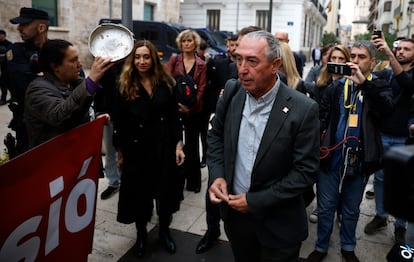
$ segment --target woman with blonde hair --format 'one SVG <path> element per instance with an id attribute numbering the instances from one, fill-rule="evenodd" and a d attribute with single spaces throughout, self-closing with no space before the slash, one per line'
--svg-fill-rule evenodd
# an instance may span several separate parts
<path id="1" fill-rule="evenodd" d="M 318 77 L 322 68 L 328 61 L 328 57 L 330 53 L 331 49 L 334 45 L 335 44 L 327 44 L 322 47 L 321 52 L 322 57 L 321 60 L 321 64 L 316 66 L 313 66 L 308 73 L 304 81 L 305 81 L 306 84 L 310 84 L 314 85 L 315 84 Z"/>
<path id="2" fill-rule="evenodd" d="M 324 91 L 329 85 L 333 80 L 343 77 L 342 75 L 337 75 L 329 73 L 327 69 L 327 64 L 324 64 L 316 81 L 315 96 L 315 100 L 319 103 Z M 345 46 L 339 45 L 334 45 L 330 50 L 327 60 L 327 62 L 332 62 L 344 64 L 350 61 L 350 53 L 349 49 Z"/>
<path id="3" fill-rule="evenodd" d="M 182 191 L 182 183 L 178 171 L 178 166 L 184 162 L 184 155 L 181 141 L 182 133 L 174 90 L 175 82 L 159 59 L 155 46 L 147 40 L 139 40 L 135 44 L 133 49 L 123 66 L 119 81 L 119 88 L 113 122 L 114 128 L 113 143 L 118 152 L 118 166 L 121 172 L 121 182 L 119 194 L 117 221 L 126 224 L 135 223 L 137 231 L 137 239 L 134 249 L 138 257 L 142 257 L 145 253 L 147 234 L 146 225 L 152 215 L 154 198 L 156 201 L 156 208 L 159 219 L 159 237 L 160 241 L 169 253 L 176 253 L 176 245 L 169 232 L 169 226 L 171 222 L 173 213 L 179 210 L 180 202 L 183 198 Z"/>
<path id="4" fill-rule="evenodd" d="M 178 36 L 176 40 L 178 46 L 182 53 L 171 57 L 167 64 L 168 69 L 175 78 L 186 75 L 191 77 L 197 88 L 197 95 L 196 104 L 192 106 L 185 105 L 178 100 L 178 106 L 185 133 L 185 138 L 184 151 L 186 155 L 186 161 L 183 170 L 184 176 L 187 180 L 186 189 L 195 193 L 200 192 L 201 186 L 201 172 L 200 165 L 199 142 L 199 135 L 202 124 L 202 118 L 200 114 L 203 107 L 202 100 L 206 84 L 206 72 L 207 68 L 206 63 L 195 54 L 200 44 L 200 37 L 194 30 L 183 30 Z"/>
<path id="5" fill-rule="evenodd" d="M 290 48 L 288 44 L 284 42 L 279 42 L 279 45 L 281 49 L 282 55 L 282 63 L 280 68 L 279 69 L 284 75 L 286 78 L 286 84 L 290 87 L 297 90 L 298 91 L 307 95 L 308 96 L 310 96 L 309 92 L 306 89 L 304 83 L 299 74 L 296 67 L 296 64 L 293 53 Z"/>

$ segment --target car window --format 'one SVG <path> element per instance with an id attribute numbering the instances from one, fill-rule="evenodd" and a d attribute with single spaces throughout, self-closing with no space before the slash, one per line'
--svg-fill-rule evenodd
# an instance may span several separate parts
<path id="1" fill-rule="evenodd" d="M 218 44 L 219 45 L 226 45 L 226 41 L 224 37 L 218 32 L 211 32 L 211 34 L 215 40 Z"/>
<path id="2" fill-rule="evenodd" d="M 168 40 L 167 43 L 168 43 L 173 47 L 178 49 L 178 47 L 176 43 L 176 39 L 178 35 L 178 33 L 177 32 L 169 31 L 168 30 L 167 35 Z"/>

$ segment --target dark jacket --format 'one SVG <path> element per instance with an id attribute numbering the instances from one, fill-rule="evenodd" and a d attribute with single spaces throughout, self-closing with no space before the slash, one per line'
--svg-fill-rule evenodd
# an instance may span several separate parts
<path id="1" fill-rule="evenodd" d="M 39 48 L 29 42 L 23 43 L 14 43 L 11 47 L 7 54 L 7 68 L 9 72 L 10 85 L 11 85 L 15 92 L 14 100 L 18 103 L 22 114 L 23 112 L 24 103 L 26 90 L 30 82 L 37 77 L 36 73 L 38 72 L 37 58 L 38 56 Z"/>
<path id="2" fill-rule="evenodd" d="M 207 63 L 207 82 L 205 90 L 203 96 L 203 111 L 210 113 L 214 112 L 218 97 L 220 93 L 221 89 L 223 89 L 225 84 L 227 75 L 229 59 L 226 57 L 222 58 L 217 55 L 216 57 L 209 59 Z"/>
<path id="3" fill-rule="evenodd" d="M 227 79 L 238 79 L 238 71 L 236 62 L 233 61 L 229 63 L 229 73 Z"/>
<path id="4" fill-rule="evenodd" d="M 379 124 L 382 118 L 392 107 L 392 98 L 391 91 L 387 82 L 378 78 L 374 74 L 371 81 L 366 80 L 363 84 L 358 87 L 362 90 L 363 101 L 361 125 L 361 144 L 363 152 L 363 162 L 362 171 L 364 175 L 369 175 L 379 169 L 383 153 L 383 149 L 379 129 Z M 339 100 L 344 89 L 344 84 L 339 79 L 332 82 L 325 90 L 320 106 L 320 126 L 323 139 L 320 145 L 332 148 L 335 144 L 336 133 L 338 125 L 340 113 L 340 105 Z M 329 158 L 321 162 L 321 168 L 325 169 L 329 167 Z"/>
<path id="5" fill-rule="evenodd" d="M 0 97 L 0 100 L 4 98 L 5 100 L 7 93 L 7 89 L 11 90 L 11 94 L 13 97 L 14 93 L 14 92 L 10 85 L 9 80 L 9 76 L 7 68 L 7 64 L 6 53 L 10 48 L 12 44 L 12 42 L 11 42 L 6 39 L 0 42 L 0 85 L 1 89 L 2 97 Z M 2 92 L 6 91 L 5 93 Z"/>
<path id="6" fill-rule="evenodd" d="M 104 75 L 99 82 L 103 88 L 98 89 L 95 94 L 94 99 L 94 110 L 97 115 L 104 113 L 108 113 L 112 118 L 115 108 L 115 101 L 117 94 L 118 88 L 118 84 L 117 82 L 122 65 L 122 63 L 118 63 L 108 70 L 106 71 Z"/>
<path id="7" fill-rule="evenodd" d="M 10 48 L 12 44 L 12 42 L 11 42 L 6 39 L 0 42 L 0 63 L 2 67 L 6 62 L 6 53 Z"/>
<path id="8" fill-rule="evenodd" d="M 405 71 L 398 75 L 394 75 L 390 69 L 385 69 L 374 73 L 379 77 L 389 82 L 392 90 L 393 100 L 393 109 L 387 114 L 382 118 L 381 124 L 380 131 L 388 135 L 400 137 L 408 137 L 408 131 L 407 124 L 410 117 L 410 113 L 411 99 L 414 92 L 414 84 L 413 77 L 414 69 L 408 70 L 410 71 Z"/>
<path id="9" fill-rule="evenodd" d="M 322 58 L 322 51 L 318 48 L 314 48 L 313 50 L 312 48 L 311 56 L 313 61 L 320 61 Z M 315 55 L 316 49 L 319 49 L 320 51 L 320 55 L 319 59 L 316 59 Z"/>
<path id="10" fill-rule="evenodd" d="M 303 63 L 301 58 L 299 54 L 295 52 L 293 52 L 294 57 L 296 65 L 297 70 L 301 78 L 302 76 L 303 78 Z"/>
<path id="11" fill-rule="evenodd" d="M 195 64 L 195 70 L 194 74 L 193 79 L 197 86 L 198 91 L 197 96 L 197 104 L 190 111 L 196 112 L 200 112 L 203 107 L 203 97 L 207 82 L 207 67 L 204 61 L 199 57 L 195 55 L 196 59 Z M 167 68 L 173 77 L 181 76 L 186 74 L 183 61 L 183 55 L 179 53 L 178 57 L 175 56 L 171 56 L 167 64 Z"/>
<path id="12" fill-rule="evenodd" d="M 139 97 L 134 100 L 128 100 L 118 93 L 113 121 L 114 129 L 113 142 L 118 151 L 122 152 L 123 157 L 122 180 L 119 199 L 117 220 L 122 223 L 145 222 L 151 218 L 152 212 L 152 203 L 154 198 L 159 199 L 163 210 L 170 214 L 178 210 L 180 202 L 183 198 L 181 181 L 178 173 L 175 156 L 176 144 L 181 138 L 182 132 L 178 117 L 178 109 L 175 97 L 175 93 L 171 92 L 165 83 L 160 83 L 155 89 L 151 98 L 144 88 L 139 89 Z"/>
<path id="13" fill-rule="evenodd" d="M 250 214 L 252 215 L 257 236 L 262 245 L 274 248 L 281 248 L 296 245 L 308 236 L 307 219 L 303 194 L 316 180 L 319 167 L 319 134 L 318 105 L 313 101 L 302 94 L 290 88 L 281 82 L 263 134 L 251 175 L 251 183 L 250 190 L 246 194 Z M 219 98 L 215 116 L 211 123 L 212 127 L 208 134 L 207 160 L 211 182 L 218 178 L 223 178 L 227 181 L 228 193 L 232 193 L 238 137 L 242 135 L 239 131 L 246 95 L 245 88 L 240 88 L 230 101 L 228 96 L 233 92 L 226 86 L 223 97 Z M 229 207 L 222 203 L 222 216 L 226 221 Z"/>
<path id="14" fill-rule="evenodd" d="M 92 101 L 92 97 L 87 90 L 84 79 L 80 79 L 76 82 L 72 83 L 70 89 L 54 76 L 46 72 L 43 77 L 38 77 L 28 86 L 26 94 L 25 109 L 24 118 L 29 138 L 29 146 L 33 147 L 42 143 L 77 126 L 90 120 L 89 111 Z"/>
<path id="15" fill-rule="evenodd" d="M 324 65 L 316 65 L 318 66 L 313 66 L 309 71 L 304 81 L 307 82 L 312 83 L 316 83 L 318 77 L 320 73 L 323 66 Z"/>

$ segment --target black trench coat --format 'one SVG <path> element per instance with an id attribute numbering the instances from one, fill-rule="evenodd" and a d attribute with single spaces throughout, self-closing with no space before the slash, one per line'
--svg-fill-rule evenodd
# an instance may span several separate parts
<path id="1" fill-rule="evenodd" d="M 181 140 L 182 132 L 179 122 L 177 105 L 174 93 L 170 92 L 166 84 L 161 83 L 155 88 L 152 98 L 142 87 L 139 93 L 139 97 L 133 101 L 128 101 L 118 93 L 118 95 L 114 117 L 114 134 L 113 138 L 114 146 L 123 152 L 123 168 L 121 172 L 121 184 L 119 198 L 117 220 L 122 223 L 145 222 L 150 220 L 152 214 L 154 198 L 159 200 L 161 212 L 171 214 L 179 210 L 180 202 L 183 198 L 182 186 L 183 180 L 179 174 L 175 159 L 175 151 L 177 142 Z"/>

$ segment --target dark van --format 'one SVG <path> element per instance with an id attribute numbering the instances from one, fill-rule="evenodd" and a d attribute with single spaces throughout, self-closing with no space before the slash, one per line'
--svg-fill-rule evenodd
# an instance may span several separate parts
<path id="1" fill-rule="evenodd" d="M 165 63 L 167 62 L 170 57 L 172 53 L 179 53 L 180 51 L 176 44 L 176 38 L 180 32 L 178 28 L 163 22 L 149 21 L 133 20 L 133 32 L 136 40 L 145 39 L 151 41 L 157 48 L 160 59 Z M 121 23 L 121 19 L 101 19 L 98 24 L 107 23 Z"/>
<path id="2" fill-rule="evenodd" d="M 209 30 L 205 28 L 196 28 L 192 29 L 195 30 L 200 36 L 202 38 L 206 41 L 211 49 L 213 53 L 209 54 L 215 56 L 217 55 L 224 56 L 226 55 L 226 45 L 225 40 L 222 36 L 215 32 Z"/>

